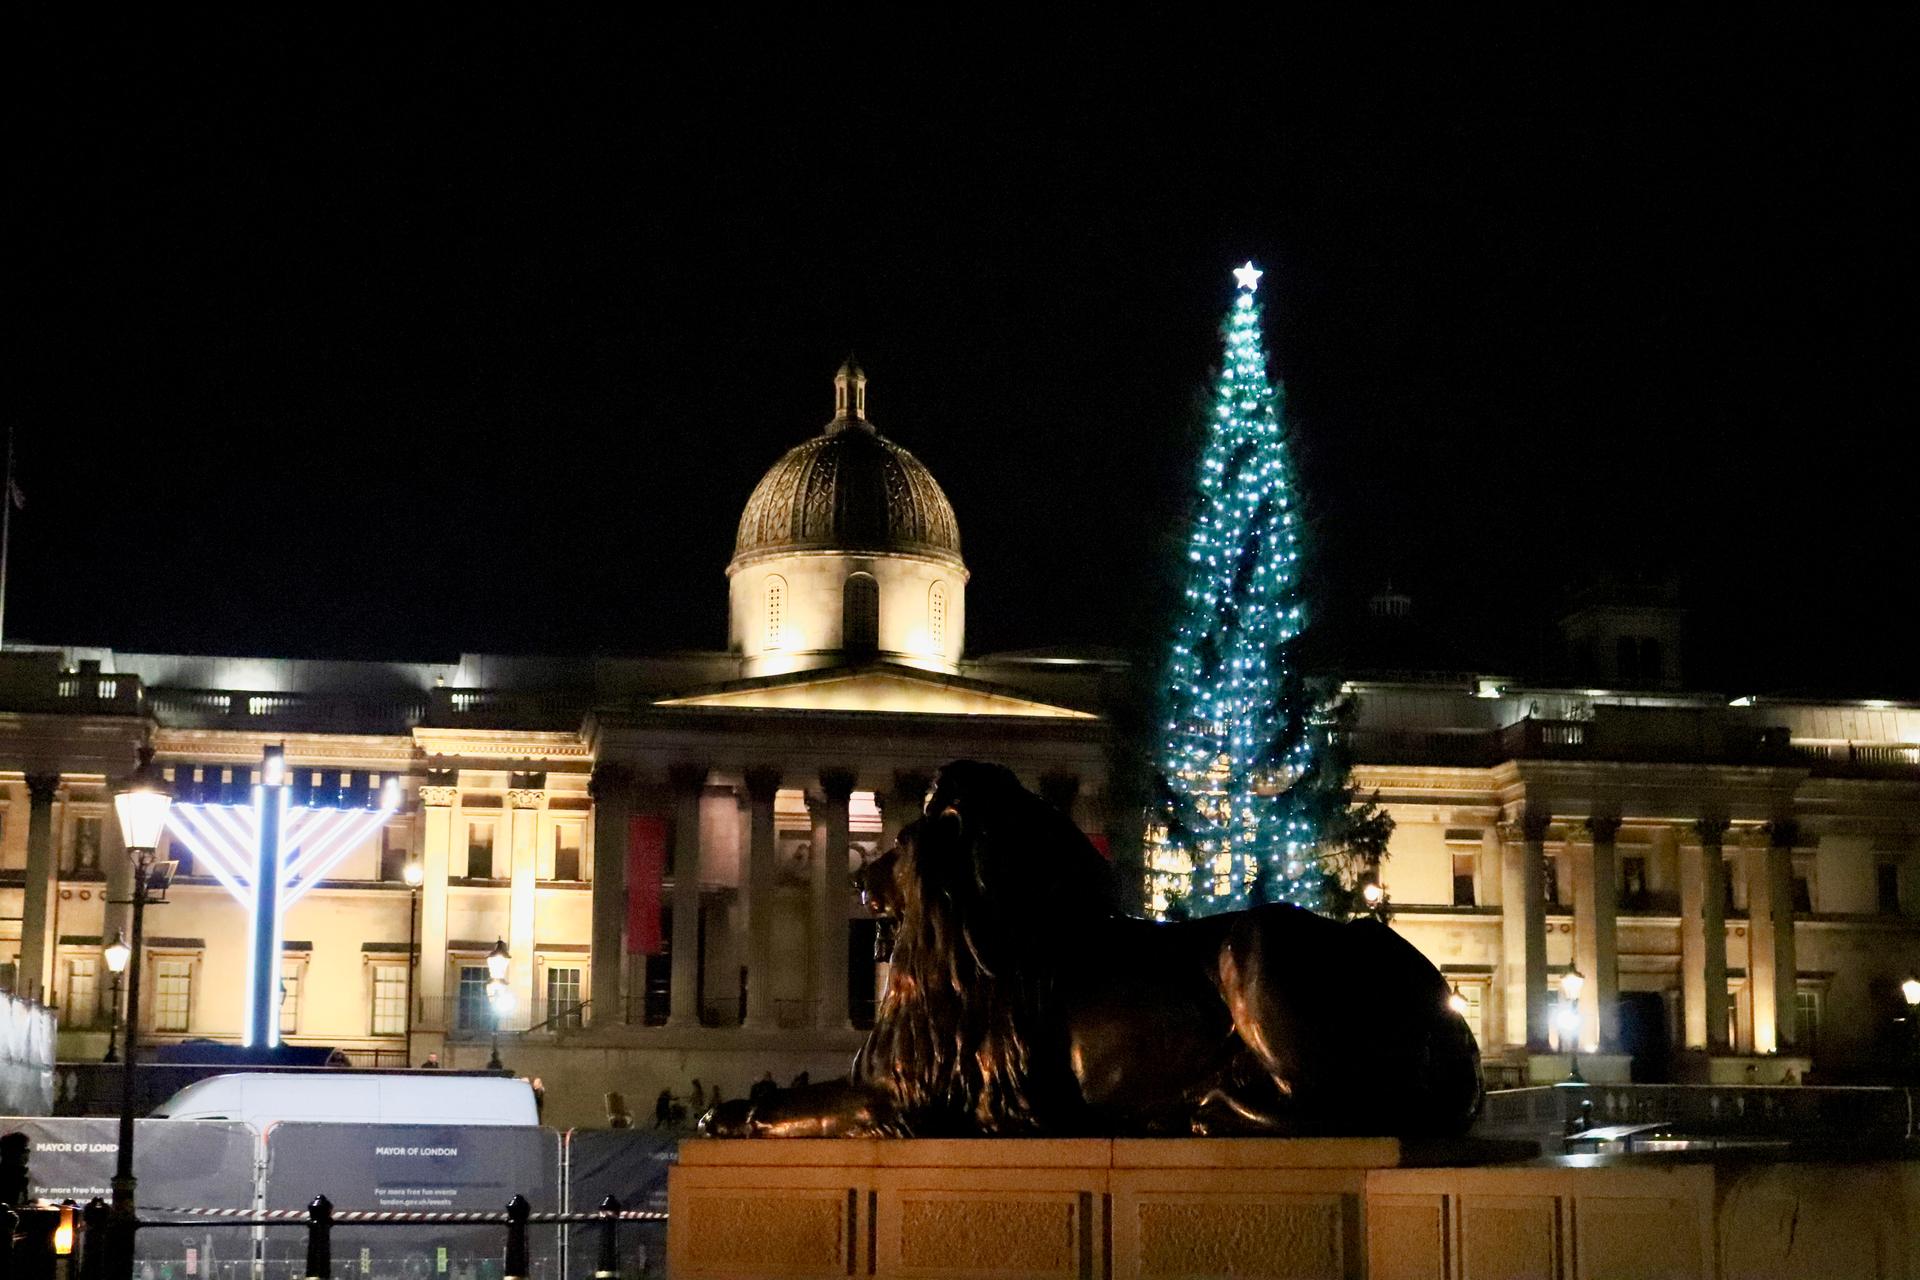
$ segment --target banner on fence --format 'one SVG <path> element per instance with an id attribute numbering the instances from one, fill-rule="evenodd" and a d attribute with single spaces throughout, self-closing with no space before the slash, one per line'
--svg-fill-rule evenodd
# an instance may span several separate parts
<path id="1" fill-rule="evenodd" d="M 274 1125 L 267 1133 L 265 1203 L 268 1208 L 304 1208 L 317 1194 L 327 1194 L 336 1211 L 453 1212 L 500 1212 L 515 1194 L 526 1196 L 534 1212 L 560 1211 L 560 1135 L 552 1130 L 509 1126 L 374 1125 L 291 1122 Z M 334 1228 L 334 1257 L 367 1260 L 360 1275 L 460 1278 L 499 1265 L 505 1229 L 497 1225 L 342 1226 Z M 535 1280 L 559 1280 L 559 1229 L 536 1226 L 528 1235 Z M 304 1242 L 300 1232 L 274 1231 L 269 1233 L 268 1260 L 298 1260 Z"/>

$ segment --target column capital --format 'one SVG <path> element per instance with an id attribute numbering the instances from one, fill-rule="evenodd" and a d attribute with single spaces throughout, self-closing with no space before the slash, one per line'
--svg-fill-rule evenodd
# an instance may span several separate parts
<path id="1" fill-rule="evenodd" d="M 669 785 L 676 794 L 698 793 L 704 788 L 709 774 L 709 766 L 703 763 L 681 762 L 669 765 L 668 770 Z"/>
<path id="2" fill-rule="evenodd" d="M 544 799 L 544 792 L 540 790 L 521 788 L 507 791 L 508 808 L 517 809 L 534 809 L 540 807 Z"/>
<path id="3" fill-rule="evenodd" d="M 777 767 L 769 766 L 751 766 L 746 769 L 744 775 L 745 788 L 750 798 L 757 802 L 772 803 L 783 776 Z"/>
<path id="4" fill-rule="evenodd" d="M 1543 842 L 1553 819 L 1550 813 L 1542 809 L 1528 808 L 1522 812 L 1516 824 L 1520 831 L 1524 840 L 1530 843 Z"/>
<path id="5" fill-rule="evenodd" d="M 1731 822 L 1726 816 L 1714 815 L 1700 817 L 1692 824 L 1696 834 L 1703 847 L 1718 847 L 1722 845 Z"/>
<path id="6" fill-rule="evenodd" d="M 54 800 L 62 777 L 58 772 L 26 773 L 25 781 L 29 791 L 30 803 L 34 805 L 49 805 Z"/>
<path id="7" fill-rule="evenodd" d="M 1593 815 L 1586 818 L 1584 824 L 1596 844 L 1613 844 L 1624 821 L 1617 815 Z"/>
<path id="8" fill-rule="evenodd" d="M 1802 834 L 1800 824 L 1794 819 L 1789 817 L 1776 819 L 1767 823 L 1764 827 L 1770 846 L 1777 849 L 1793 849 L 1800 841 Z"/>
<path id="9" fill-rule="evenodd" d="M 457 794 L 457 788 L 450 786 L 422 786 L 418 792 L 421 804 L 428 807 L 449 807 L 453 805 Z"/>
<path id="10" fill-rule="evenodd" d="M 589 780 L 589 791 L 594 800 L 601 803 L 618 798 L 626 798 L 632 791 L 635 781 L 635 773 L 630 766 L 617 762 L 603 762 L 595 765 Z"/>
<path id="11" fill-rule="evenodd" d="M 856 773 L 844 766 L 822 767 L 819 777 L 820 787 L 827 800 L 843 804 L 849 801 L 856 784 Z"/>

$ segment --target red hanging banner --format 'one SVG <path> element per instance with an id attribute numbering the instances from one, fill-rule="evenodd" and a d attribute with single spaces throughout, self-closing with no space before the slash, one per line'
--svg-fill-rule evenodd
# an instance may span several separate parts
<path id="1" fill-rule="evenodd" d="M 666 824 L 663 818 L 651 815 L 633 815 L 629 823 L 626 868 L 627 906 L 626 949 L 628 954 L 658 955 L 664 951 L 661 923 L 661 895 L 666 853 Z"/>
<path id="2" fill-rule="evenodd" d="M 1096 850 L 1105 859 L 1111 862 L 1112 858 L 1109 837 L 1104 834 L 1090 834 L 1086 837 Z"/>

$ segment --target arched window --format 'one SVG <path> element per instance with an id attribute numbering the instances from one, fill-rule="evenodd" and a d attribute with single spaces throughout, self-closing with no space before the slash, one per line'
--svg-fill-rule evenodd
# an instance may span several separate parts
<path id="1" fill-rule="evenodd" d="M 777 575 L 769 575 L 765 581 L 764 590 L 764 648 L 771 650 L 784 647 L 785 631 L 785 606 L 786 584 L 783 578 Z"/>
<path id="2" fill-rule="evenodd" d="M 877 581 L 871 574 L 859 572 L 848 575 L 843 592 L 843 648 L 849 652 L 872 653 L 878 648 L 879 592 Z"/>
<path id="3" fill-rule="evenodd" d="M 936 581 L 929 587 L 928 610 L 928 633 L 931 647 L 937 651 L 944 651 L 947 620 L 947 588 L 944 581 Z"/>

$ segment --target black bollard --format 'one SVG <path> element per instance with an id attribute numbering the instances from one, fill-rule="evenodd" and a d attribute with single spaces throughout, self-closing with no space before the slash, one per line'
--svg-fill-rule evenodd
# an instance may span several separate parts
<path id="1" fill-rule="evenodd" d="M 622 1207 L 615 1197 L 607 1195 L 598 1207 L 601 1215 L 598 1258 L 593 1280 L 615 1280 L 619 1272 L 617 1237 L 619 1217 Z"/>
<path id="2" fill-rule="evenodd" d="M 82 1213 L 81 1248 L 81 1280 L 104 1280 L 107 1273 L 106 1263 L 110 1247 L 109 1238 L 111 1211 L 106 1202 L 97 1195 L 89 1201 Z"/>
<path id="3" fill-rule="evenodd" d="M 333 1207 L 326 1195 L 319 1195 L 308 1206 L 308 1228 L 306 1276 L 309 1280 L 332 1280 L 331 1251 L 331 1232 Z"/>
<path id="4" fill-rule="evenodd" d="M 526 1280 L 530 1273 L 527 1232 L 530 1205 L 524 1196 L 517 1194 L 507 1203 L 508 1225 L 502 1280 Z"/>

